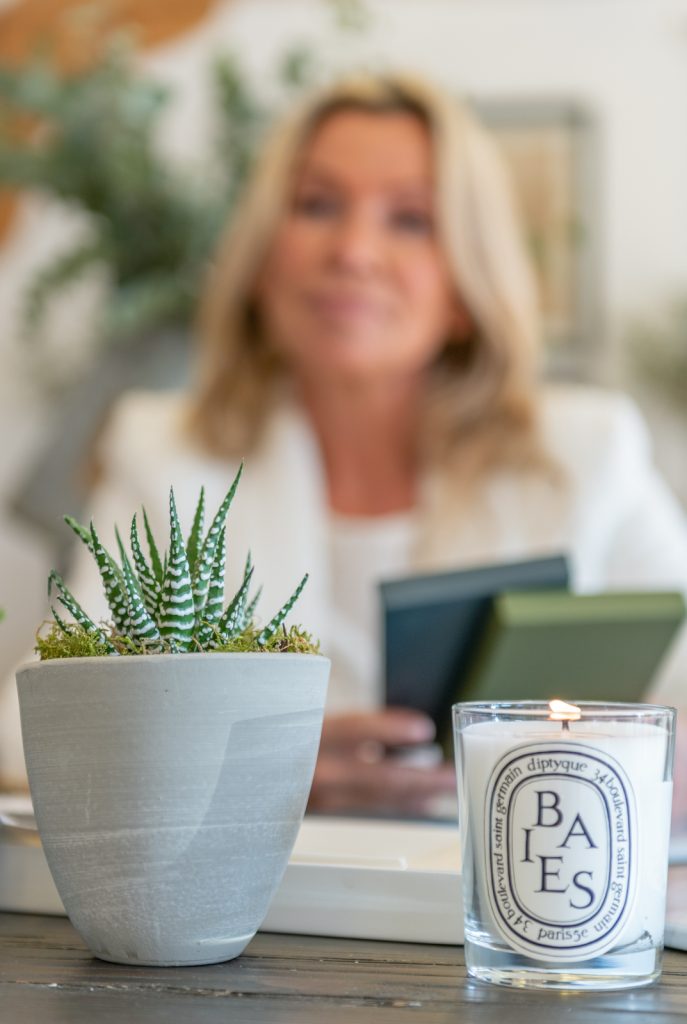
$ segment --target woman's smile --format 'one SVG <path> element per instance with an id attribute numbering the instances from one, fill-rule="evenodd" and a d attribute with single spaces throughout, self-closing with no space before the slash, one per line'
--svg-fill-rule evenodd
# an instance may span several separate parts
<path id="1" fill-rule="evenodd" d="M 343 289 L 325 289 L 306 293 L 304 298 L 307 308 L 321 321 L 341 330 L 349 330 L 366 329 L 388 319 L 390 314 L 390 303 L 377 296 L 368 293 L 351 291 Z"/>

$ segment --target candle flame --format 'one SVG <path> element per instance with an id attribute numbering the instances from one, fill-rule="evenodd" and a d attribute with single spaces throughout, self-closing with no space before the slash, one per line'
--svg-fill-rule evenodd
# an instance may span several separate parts
<path id="1" fill-rule="evenodd" d="M 581 713 L 579 707 L 558 699 L 554 699 L 549 702 L 549 719 L 555 721 L 576 721 L 580 719 Z"/>

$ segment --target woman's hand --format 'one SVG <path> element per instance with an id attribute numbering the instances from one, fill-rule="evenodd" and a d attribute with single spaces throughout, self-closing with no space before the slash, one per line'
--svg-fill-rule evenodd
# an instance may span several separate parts
<path id="1" fill-rule="evenodd" d="M 330 715 L 325 718 L 320 749 L 308 809 L 328 813 L 366 813 L 422 815 L 434 799 L 447 793 L 455 794 L 455 775 L 453 766 L 445 762 L 425 767 L 411 766 L 393 752 L 395 748 L 419 747 L 433 740 L 435 732 L 432 721 L 421 713 L 403 708 L 386 708 L 378 711 Z"/>

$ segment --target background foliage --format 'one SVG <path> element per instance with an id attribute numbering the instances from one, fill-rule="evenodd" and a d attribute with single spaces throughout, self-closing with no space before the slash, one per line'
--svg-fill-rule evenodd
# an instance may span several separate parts
<path id="1" fill-rule="evenodd" d="M 230 215 L 261 138 L 276 110 L 257 93 L 238 55 L 229 52 L 214 61 L 209 69 L 217 130 L 211 164 L 201 182 L 171 166 L 156 144 L 160 119 L 174 98 L 172 91 L 141 72 L 135 49 L 126 37 L 113 36 L 97 65 L 70 76 L 61 73 L 49 53 L 40 54 L 20 68 L 0 67 L 0 183 L 43 191 L 89 214 L 89 236 L 45 265 L 30 283 L 24 305 L 26 336 L 35 336 L 52 296 L 96 265 L 106 268 L 111 287 L 102 323 L 102 336 L 110 341 L 146 333 L 162 327 L 187 327 L 193 313 L 199 286 L 220 227 Z M 274 69 L 271 93 L 287 104 L 325 74 L 311 44 L 303 43 L 285 50 Z M 327 0 L 336 33 L 359 32 L 367 25 L 366 9 L 360 0 Z M 28 124 L 33 130 L 17 132 L 15 126 Z"/>

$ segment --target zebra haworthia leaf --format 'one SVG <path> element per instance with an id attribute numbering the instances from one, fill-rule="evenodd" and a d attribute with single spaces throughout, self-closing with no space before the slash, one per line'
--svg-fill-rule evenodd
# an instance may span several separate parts
<path id="1" fill-rule="evenodd" d="M 191 576 L 194 574 L 201 546 L 205 512 L 205 490 L 202 486 L 196 508 L 190 535 L 187 544 L 187 554 Z"/>
<path id="2" fill-rule="evenodd" d="M 245 614 L 248 592 L 254 569 L 250 568 L 238 591 L 222 616 L 217 627 L 217 632 L 222 641 L 225 642 L 240 634 L 245 628 Z"/>
<path id="3" fill-rule="evenodd" d="M 101 575 L 107 601 L 111 611 L 116 629 L 123 634 L 127 634 L 129 629 L 128 602 L 121 572 L 116 566 L 112 558 L 102 545 L 94 526 L 91 521 L 90 530 L 93 547 L 93 553 Z"/>
<path id="4" fill-rule="evenodd" d="M 250 625 L 254 619 L 255 610 L 262 592 L 262 587 L 258 587 L 257 591 L 253 597 L 246 605 L 244 613 L 244 621 L 246 625 Z M 253 568 L 251 550 L 248 550 L 244 571 L 244 581 Z"/>
<path id="5" fill-rule="evenodd" d="M 259 586 L 254 596 L 246 607 L 245 617 L 248 624 L 252 623 L 257 605 L 259 601 L 262 591 L 262 587 Z"/>
<path id="6" fill-rule="evenodd" d="M 89 529 L 79 523 L 74 517 L 65 514 L 64 520 L 78 537 L 79 537 L 89 550 L 93 554 L 93 547 L 92 538 Z"/>
<path id="7" fill-rule="evenodd" d="M 60 574 L 53 569 L 49 575 L 48 588 L 48 595 L 50 596 L 53 584 L 57 589 L 60 601 L 78 624 L 82 626 L 87 632 L 92 634 L 114 653 L 114 649 L 98 626 L 91 620 L 66 586 Z M 67 625 L 56 617 L 56 621 L 64 631 Z"/>
<path id="8" fill-rule="evenodd" d="M 225 572 L 226 552 L 226 530 L 222 528 L 212 568 L 207 600 L 201 616 L 196 616 L 196 639 L 202 648 L 214 637 L 215 628 L 221 617 L 224 605 Z"/>
<path id="9" fill-rule="evenodd" d="M 146 642 L 160 640 L 160 633 L 156 624 L 150 615 L 144 602 L 139 583 L 135 576 L 127 554 L 117 529 L 116 536 L 121 558 L 123 579 L 128 601 L 128 610 L 130 626 L 130 636 L 136 641 Z"/>
<path id="10" fill-rule="evenodd" d="M 180 528 L 173 489 L 170 489 L 170 547 L 163 586 L 159 622 L 160 633 L 179 651 L 187 651 L 192 644 L 195 622 L 195 611 L 192 584 L 187 555 Z"/>
<path id="11" fill-rule="evenodd" d="M 166 565 L 163 566 L 149 522 L 145 508 L 142 508 L 145 532 L 150 554 L 152 569 L 155 576 L 161 588 L 165 575 Z"/>
<path id="12" fill-rule="evenodd" d="M 63 635 L 68 636 L 72 635 L 74 631 L 73 627 L 63 620 L 53 605 L 51 605 L 51 612 L 56 623 L 63 634 Z"/>
<path id="13" fill-rule="evenodd" d="M 90 529 L 84 526 L 71 516 L 65 516 L 64 520 L 82 541 L 95 558 L 95 550 L 92 535 Z M 103 548 L 104 554 L 109 563 L 112 572 L 116 575 L 119 573 L 119 568 L 113 557 Z"/>
<path id="14" fill-rule="evenodd" d="M 243 461 L 241 463 L 235 477 L 212 522 L 204 541 L 198 557 L 193 578 L 193 592 L 196 614 L 202 615 L 207 598 L 216 548 L 219 540 L 220 531 L 224 528 L 225 521 L 243 470 Z"/>
<path id="15" fill-rule="evenodd" d="M 261 632 L 257 639 L 258 644 L 263 645 L 273 636 L 284 621 L 288 613 L 296 602 L 310 575 L 306 573 L 293 594 Z"/>
<path id="16" fill-rule="evenodd" d="M 132 520 L 130 534 L 130 542 L 135 568 L 144 602 L 147 610 L 152 619 L 156 621 L 158 616 L 162 589 L 161 584 L 148 564 L 145 558 L 140 542 L 137 525 L 137 518 L 135 514 Z"/>

